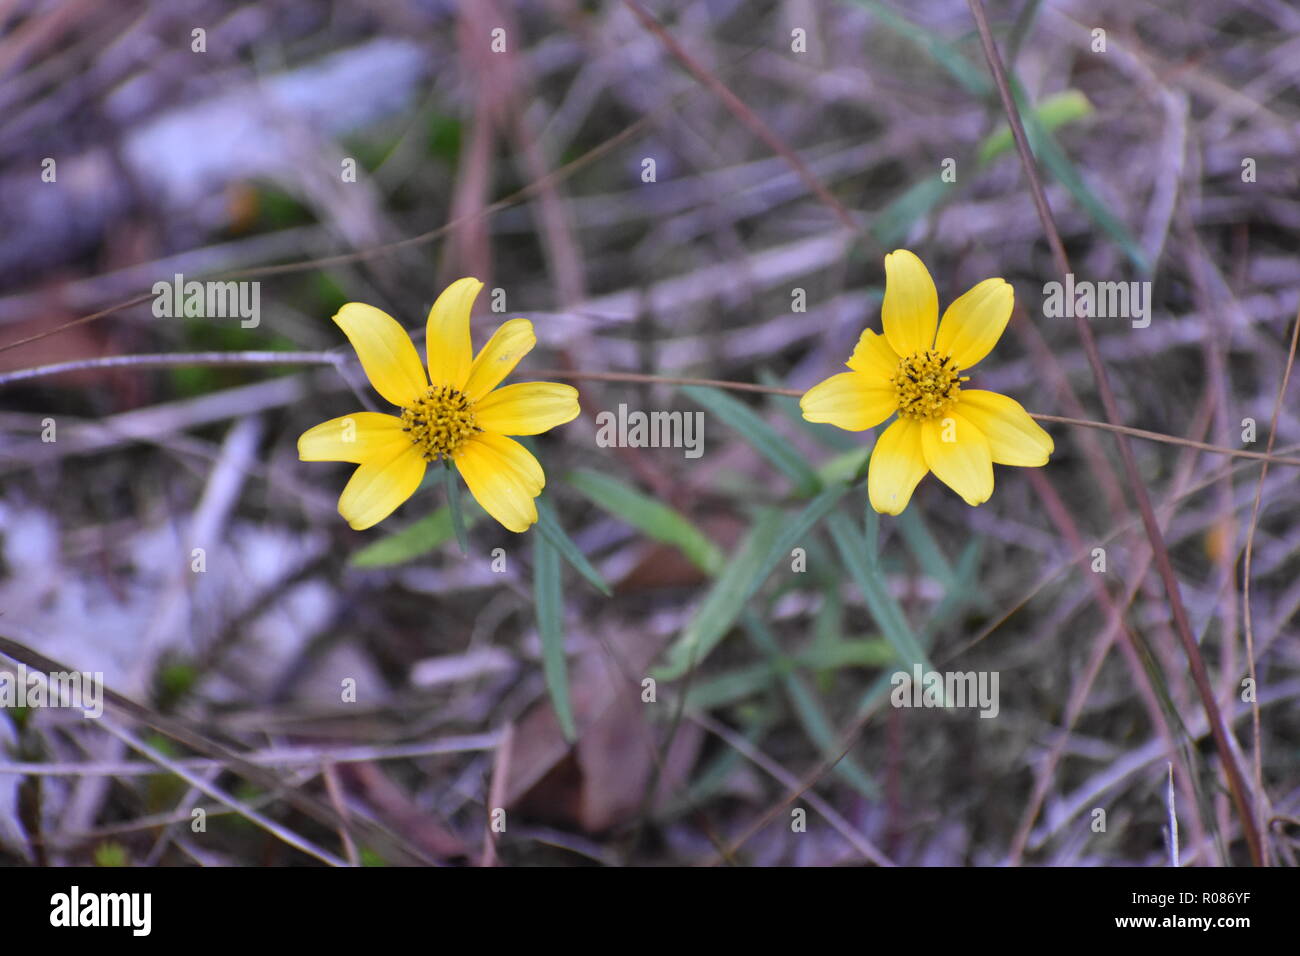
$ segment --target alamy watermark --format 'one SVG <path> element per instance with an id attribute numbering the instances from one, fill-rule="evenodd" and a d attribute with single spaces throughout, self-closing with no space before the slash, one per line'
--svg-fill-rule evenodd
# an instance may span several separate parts
<path id="1" fill-rule="evenodd" d="M 155 297 L 152 308 L 154 317 L 162 318 L 193 317 L 212 318 L 238 318 L 242 328 L 256 328 L 260 323 L 260 283 L 256 281 L 185 281 L 183 274 L 175 274 L 173 281 L 161 280 L 153 284 L 152 291 Z"/>
<path id="2" fill-rule="evenodd" d="M 677 448 L 684 449 L 684 458 L 693 459 L 701 457 L 704 447 L 704 412 L 659 411 L 647 412 L 636 410 L 629 411 L 627 404 L 619 403 L 617 412 L 603 411 L 596 415 L 597 432 L 596 440 L 598 447 Z"/>
<path id="3" fill-rule="evenodd" d="M 16 669 L 0 669 L 0 709 L 19 708 L 59 708 L 80 709 L 85 718 L 96 719 L 103 715 L 103 672 L 46 672 L 28 669 L 24 664 L 18 664 Z"/>
<path id="4" fill-rule="evenodd" d="M 890 695 L 891 706 L 902 708 L 979 708 L 981 718 L 995 718 L 1000 710 L 999 671 L 944 672 L 924 671 L 920 664 L 914 664 L 912 673 L 897 671 L 892 675 L 890 681 L 893 688 Z"/>
<path id="5" fill-rule="evenodd" d="M 121 893 L 82 891 L 78 885 L 72 885 L 67 893 L 55 893 L 50 899 L 51 911 L 49 920 L 52 927 L 65 928 L 88 927 L 117 927 L 130 929 L 135 937 L 149 936 L 151 932 L 152 894 L 147 892 Z"/>
<path id="6" fill-rule="evenodd" d="M 1044 299 L 1043 314 L 1049 318 L 1072 317 L 1097 318 L 1126 318 L 1131 320 L 1133 328 L 1147 328 L 1151 321 L 1151 285 L 1150 281 L 1076 282 L 1074 273 L 1067 273 L 1064 283 L 1054 281 L 1046 283 L 1043 288 Z"/>

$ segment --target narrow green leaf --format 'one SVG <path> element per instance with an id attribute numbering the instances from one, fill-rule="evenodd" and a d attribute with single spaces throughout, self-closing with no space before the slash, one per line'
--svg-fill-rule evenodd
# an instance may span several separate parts
<path id="1" fill-rule="evenodd" d="M 809 502 L 793 520 L 787 523 L 782 512 L 773 510 L 762 513 L 754 524 L 736 556 L 725 568 L 697 613 L 679 638 L 669 649 L 666 663 L 656 675 L 659 679 L 670 680 L 679 678 L 705 658 L 730 629 L 746 603 L 756 594 L 773 570 L 809 532 L 812 527 L 832 510 L 847 491 L 847 486 L 837 484 L 827 488 Z"/>
<path id="2" fill-rule="evenodd" d="M 1124 224 L 1095 193 L 1088 185 L 1076 167 L 1049 132 L 1045 130 L 1033 111 L 1019 107 L 1031 149 L 1042 161 L 1054 178 L 1064 186 L 1092 220 L 1111 237 L 1142 274 L 1149 275 L 1150 269 L 1145 252 L 1138 241 Z M 1011 77 L 1018 103 L 1024 103 L 1024 95 L 1016 79 Z"/>
<path id="3" fill-rule="evenodd" d="M 576 730 L 569 693 L 562 613 L 563 601 L 559 553 L 545 535 L 534 535 L 534 594 L 537 624 L 541 645 L 545 680 L 553 707 L 564 735 L 571 742 L 576 739 Z"/>
<path id="4" fill-rule="evenodd" d="M 932 28 L 914 23 L 879 0 L 853 0 L 856 4 L 869 10 L 887 26 L 928 53 L 935 63 L 947 71 L 970 93 L 981 95 L 988 93 L 992 88 L 990 82 L 981 71 L 952 44 L 942 39 Z"/>
<path id="5" fill-rule="evenodd" d="M 781 511 L 772 509 L 761 512 L 736 553 L 717 578 L 704 601 L 675 642 L 667 651 L 665 664 L 653 673 L 658 680 L 674 680 L 681 677 L 705 659 L 732 627 L 746 602 L 761 585 L 772 567 L 763 567 L 780 532 L 785 516 Z"/>
<path id="6" fill-rule="evenodd" d="M 828 515 L 848 491 L 848 485 L 837 483 L 828 486 L 804 507 L 795 518 L 786 525 L 785 529 L 773 543 L 767 554 L 763 556 L 760 564 L 762 579 L 755 581 L 750 596 L 761 586 L 762 582 L 778 563 L 789 556 L 791 550 L 804 540 L 814 525 Z"/>
<path id="7" fill-rule="evenodd" d="M 938 543 L 931 532 L 920 509 L 916 508 L 908 508 L 899 516 L 898 527 L 903 539 L 925 573 L 939 584 L 945 591 L 949 591 L 954 587 L 955 577 L 952 566 L 943 553 Z"/>
<path id="8" fill-rule="evenodd" d="M 716 389 L 700 386 L 687 386 L 682 388 L 683 393 L 734 429 L 775 467 L 788 477 L 800 495 L 809 496 L 820 490 L 821 483 L 816 473 L 788 440 L 780 435 L 765 421 L 744 403 Z"/>
<path id="9" fill-rule="evenodd" d="M 548 502 L 539 497 L 536 502 L 538 514 L 537 529 L 566 561 L 571 565 L 590 583 L 608 597 L 612 595 L 612 591 L 603 578 L 568 535 L 564 531 Z"/>
<path id="10" fill-rule="evenodd" d="M 833 520 L 828 523 L 834 541 L 843 561 L 862 592 L 868 608 L 884 636 L 898 654 L 900 664 L 909 670 L 917 663 L 925 670 L 931 669 L 928 660 L 900 607 L 889 592 L 882 574 L 872 561 L 868 560 L 865 541 L 853 521 Z"/>
<path id="11" fill-rule="evenodd" d="M 896 661 L 897 654 L 888 642 L 879 638 L 847 640 L 826 647 L 812 647 L 795 658 L 799 664 L 813 670 L 832 671 L 848 667 L 879 668 L 888 666 Z"/>
<path id="12" fill-rule="evenodd" d="M 580 469 L 566 476 L 570 484 L 600 507 L 623 520 L 652 539 L 677 548 L 697 567 L 711 576 L 719 571 L 724 560 L 722 551 L 685 517 L 675 510 L 610 476 Z"/>
<path id="13" fill-rule="evenodd" d="M 888 203 L 874 215 L 870 231 L 874 238 L 882 245 L 889 247 L 902 241 L 916 221 L 924 217 L 947 196 L 957 188 L 955 183 L 945 182 L 936 174 L 916 182 Z"/>
<path id="14" fill-rule="evenodd" d="M 826 760 L 837 760 L 835 772 L 866 797 L 873 798 L 879 795 L 878 785 L 847 753 L 841 758 L 842 746 L 830 718 L 815 695 L 810 691 L 800 676 L 787 666 L 782 666 L 779 671 L 786 693 L 805 734 Z M 786 661 L 775 638 L 760 617 L 751 610 L 745 610 L 744 617 L 746 628 L 755 644 L 774 662 Z"/>
<path id="15" fill-rule="evenodd" d="M 879 563 L 879 540 L 880 514 L 868 503 L 864 509 L 865 557 L 871 566 L 877 567 Z"/>
<path id="16" fill-rule="evenodd" d="M 777 672 L 770 662 L 764 661 L 731 670 L 710 679 L 693 682 L 686 693 L 686 706 L 695 711 L 707 711 L 719 709 L 751 696 L 771 686 L 777 680 Z"/>
<path id="17" fill-rule="evenodd" d="M 939 629 L 965 607 L 974 603 L 981 603 L 982 592 L 978 591 L 978 579 L 979 559 L 982 549 L 982 538 L 974 537 L 967 545 L 960 556 L 951 582 L 944 595 L 920 629 L 919 637 L 924 646 L 928 646 Z"/>
<path id="18" fill-rule="evenodd" d="M 467 535 L 461 511 L 457 472 L 452 468 L 449 462 L 444 461 L 441 470 L 443 474 L 448 508 L 454 533 L 462 555 L 467 555 L 469 550 Z"/>
<path id="19" fill-rule="evenodd" d="M 818 468 L 818 474 L 821 481 L 827 484 L 840 481 L 855 486 L 866 471 L 869 462 L 871 447 L 860 447 L 834 456 Z"/>
<path id="20" fill-rule="evenodd" d="M 903 240 L 916 221 L 930 214 L 935 207 L 954 195 L 956 184 L 944 182 L 937 174 L 918 181 L 874 214 L 871 232 L 882 245 L 891 246 Z M 1047 135 L 1050 131 L 1089 114 L 1092 108 L 1085 96 L 1077 90 L 1068 90 L 1045 99 L 1030 110 L 1024 110 L 1027 127 L 1031 121 Z M 1014 143 L 1008 124 L 1004 124 L 982 141 L 976 155 L 976 163 L 980 168 L 1008 151 Z"/>
<path id="21" fill-rule="evenodd" d="M 1066 124 L 1089 116 L 1093 111 L 1092 105 L 1084 94 L 1076 89 L 1069 89 L 1046 97 L 1036 104 L 1032 112 L 1044 131 L 1052 132 Z M 1009 125 L 1004 123 L 982 141 L 977 153 L 978 162 L 982 166 L 1011 151 L 1015 143 Z"/>
<path id="22" fill-rule="evenodd" d="M 808 653 L 818 653 L 829 650 L 839 645 L 843 639 L 843 601 L 840 595 L 840 583 L 837 576 L 830 578 L 821 586 L 821 604 L 817 611 L 813 621 L 813 640 L 809 648 Z"/>
<path id="23" fill-rule="evenodd" d="M 448 508 L 444 506 L 403 529 L 382 538 L 356 552 L 349 560 L 350 566 L 365 568 L 391 566 L 405 563 L 436 550 L 454 536 L 451 513 Z M 471 528 L 484 514 L 475 501 L 465 511 L 465 524 Z"/>

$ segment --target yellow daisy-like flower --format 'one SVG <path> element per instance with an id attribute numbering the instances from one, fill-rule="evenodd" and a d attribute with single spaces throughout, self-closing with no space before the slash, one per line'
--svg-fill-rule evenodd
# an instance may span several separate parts
<path id="1" fill-rule="evenodd" d="M 532 323 L 522 317 L 504 322 L 476 357 L 471 352 L 470 309 L 483 284 L 475 278 L 461 278 L 446 289 L 435 302 L 426 321 L 427 373 L 408 334 L 396 320 L 376 307 L 348 302 L 333 318 L 350 340 L 374 389 L 400 410 L 399 416 L 362 411 L 328 421 L 306 431 L 297 442 L 301 461 L 343 461 L 359 464 L 339 498 L 339 513 L 358 531 L 384 520 L 419 487 L 429 463 L 452 462 L 483 509 L 509 530 L 522 533 L 538 520 L 535 499 L 546 483 L 541 466 L 529 451 L 508 436 L 535 435 L 572 420 L 579 414 L 578 391 L 570 385 L 533 381 L 496 388 L 536 343 Z"/>
<path id="2" fill-rule="evenodd" d="M 987 501 L 994 489 L 993 463 L 1025 467 L 1044 466 L 1055 448 L 1052 439 L 1015 400 L 995 392 L 962 388 L 969 377 L 962 374 L 990 353 L 1009 321 L 1014 301 L 1013 288 L 1000 277 L 984 280 L 950 304 L 939 322 L 937 290 L 923 262 L 910 251 L 898 249 L 885 257 L 886 287 L 882 310 L 883 336 L 865 329 L 847 365 L 851 371 L 837 374 L 810 389 L 800 400 L 805 419 L 854 431 L 875 427 L 897 412 L 897 419 L 881 434 L 872 452 L 868 470 L 869 500 L 877 512 L 897 515 L 905 509 L 917 484 L 930 470 L 973 507 Z"/>

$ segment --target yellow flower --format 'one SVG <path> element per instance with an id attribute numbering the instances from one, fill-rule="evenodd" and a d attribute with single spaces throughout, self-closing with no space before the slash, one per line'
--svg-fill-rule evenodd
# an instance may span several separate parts
<path id="1" fill-rule="evenodd" d="M 881 434 L 871 454 L 868 473 L 868 496 L 875 511 L 897 515 L 905 509 L 917 484 L 930 470 L 973 507 L 987 501 L 994 488 L 993 463 L 1026 467 L 1045 465 L 1054 449 L 1053 440 L 1015 400 L 994 392 L 962 388 L 969 377 L 961 374 L 981 361 L 994 347 L 1010 318 L 1015 294 L 1001 277 L 984 280 L 950 304 L 939 323 L 936 287 L 922 261 L 905 249 L 885 256 L 886 288 L 882 309 L 883 336 L 865 329 L 848 363 L 849 372 L 837 374 L 810 389 L 800 400 L 804 419 L 855 431 L 873 428 L 897 412 L 897 419 Z"/>
<path id="2" fill-rule="evenodd" d="M 522 317 L 504 322 L 477 356 L 471 355 L 470 310 L 483 282 L 464 277 L 447 288 L 434 303 L 427 320 L 428 375 L 409 336 L 395 319 L 377 308 L 359 303 L 346 303 L 333 318 L 350 340 L 373 387 L 401 412 L 398 416 L 363 411 L 328 421 L 306 431 L 297 442 L 301 461 L 343 461 L 359 464 L 339 498 L 339 513 L 358 531 L 384 520 L 420 486 L 428 463 L 451 461 L 482 508 L 510 531 L 523 532 L 538 520 L 535 499 L 546 482 L 541 466 L 530 452 L 507 436 L 534 435 L 570 421 L 579 414 L 578 393 L 572 386 L 545 382 L 526 382 L 495 388 L 536 344 L 532 323 Z"/>

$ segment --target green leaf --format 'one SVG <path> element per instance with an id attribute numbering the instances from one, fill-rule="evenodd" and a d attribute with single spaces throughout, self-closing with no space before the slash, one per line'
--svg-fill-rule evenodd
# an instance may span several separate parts
<path id="1" fill-rule="evenodd" d="M 984 95 L 992 89 L 990 82 L 979 69 L 952 44 L 942 39 L 933 29 L 912 22 L 879 0 L 853 0 L 856 4 L 869 10 L 887 26 L 927 52 L 935 63 L 950 73 L 969 93 Z"/>
<path id="2" fill-rule="evenodd" d="M 832 520 L 829 524 L 832 537 L 844 563 L 862 592 L 868 608 L 884 636 L 897 653 L 901 665 L 910 670 L 914 664 L 920 664 L 925 671 L 931 669 L 927 658 L 903 612 L 888 590 L 883 576 L 873 560 L 869 558 L 865 541 L 854 522 L 843 520 Z"/>
<path id="3" fill-rule="evenodd" d="M 466 530 L 461 511 L 457 472 L 451 466 L 449 462 L 444 462 L 441 468 L 444 478 L 444 483 L 447 499 L 447 505 L 451 518 L 451 522 L 456 539 L 462 555 L 467 555 L 469 550 Z"/>
<path id="4" fill-rule="evenodd" d="M 955 184 L 944 182 L 936 173 L 916 182 L 875 214 L 870 231 L 882 245 L 891 246 L 903 240 L 916 221 L 927 215 L 942 202 L 953 195 Z M 1088 115 L 1093 108 L 1085 96 L 1077 90 L 1068 90 L 1045 99 L 1031 110 L 1024 111 L 1026 125 L 1032 120 L 1046 133 L 1072 121 Z M 1008 124 L 1004 123 L 982 141 L 977 152 L 976 164 L 981 168 L 1011 149 L 1014 143 Z"/>
<path id="5" fill-rule="evenodd" d="M 896 661 L 897 654 L 888 642 L 879 638 L 847 640 L 825 647 L 812 647 L 796 657 L 799 664 L 813 670 L 832 671 L 848 667 L 877 668 L 887 667 Z"/>
<path id="6" fill-rule="evenodd" d="M 576 728 L 570 700 L 564 643 L 562 586 L 559 552 L 545 535 L 534 535 L 534 594 L 537 624 L 541 645 L 545 680 L 553 707 L 565 738 L 571 742 L 576 739 Z"/>
<path id="7" fill-rule="evenodd" d="M 454 536 L 452 517 L 448 508 L 444 506 L 400 531 L 388 535 L 357 551 L 349 560 L 350 566 L 365 568 L 391 566 L 405 563 L 434 551 Z M 485 514 L 474 501 L 466 510 L 465 517 L 466 527 L 472 527 Z"/>
<path id="8" fill-rule="evenodd" d="M 605 510 L 620 518 L 652 539 L 677 548 L 699 569 L 710 575 L 717 574 L 725 558 L 720 549 L 679 512 L 608 475 L 579 469 L 566 476 L 569 484 Z"/>
<path id="9" fill-rule="evenodd" d="M 835 456 L 822 464 L 818 470 L 820 480 L 827 484 L 838 482 L 849 484 L 856 484 L 860 477 L 860 473 L 865 474 L 871 451 L 871 447 L 860 447 Z"/>
<path id="10" fill-rule="evenodd" d="M 829 513 L 847 491 L 847 486 L 837 484 L 827 488 L 815 498 L 781 531 L 785 516 L 779 511 L 764 512 L 754 525 L 736 557 L 725 569 L 696 615 L 669 651 L 668 661 L 658 673 L 659 679 L 676 679 L 701 662 L 729 630 L 746 603 L 754 596 L 779 562 L 785 558 L 814 525 Z"/>
<path id="11" fill-rule="evenodd" d="M 808 503 L 786 527 L 784 531 L 774 542 L 760 564 L 762 579 L 755 581 L 750 596 L 761 586 L 762 582 L 778 563 L 789 555 L 790 551 L 804 539 L 813 526 L 831 512 L 848 490 L 847 485 L 837 483 L 829 486 Z"/>
<path id="12" fill-rule="evenodd" d="M 957 188 L 955 183 L 944 182 L 937 173 L 913 184 L 887 204 L 874 215 L 870 231 L 874 238 L 884 246 L 892 246 L 902 241 L 915 222 L 925 216 L 943 199 Z"/>
<path id="13" fill-rule="evenodd" d="M 955 575 L 953 569 L 930 530 L 919 508 L 908 508 L 899 516 L 898 527 L 903 539 L 925 573 L 934 580 L 946 591 L 950 591 L 955 585 Z"/>
<path id="14" fill-rule="evenodd" d="M 920 629 L 920 639 L 927 647 L 939 629 L 965 607 L 973 603 L 980 603 L 982 593 L 978 587 L 979 558 L 982 551 L 982 539 L 974 536 L 960 555 L 951 584 L 946 587 L 944 595 Z"/>
<path id="15" fill-rule="evenodd" d="M 739 700 L 749 697 L 773 684 L 777 678 L 777 670 L 770 662 L 764 661 L 725 672 L 715 677 L 692 683 L 686 694 L 686 703 L 688 708 L 695 711 L 708 711 L 727 706 Z"/>
<path id="16" fill-rule="evenodd" d="M 1141 274 L 1150 275 L 1150 269 L 1146 255 L 1137 240 L 1119 218 L 1112 214 L 1107 206 L 1086 183 L 1077 168 L 1049 133 L 1044 130 L 1030 111 L 1022 110 L 1027 138 L 1034 153 L 1039 156 L 1054 178 L 1064 185 L 1090 218 L 1117 243 Z"/>
<path id="17" fill-rule="evenodd" d="M 828 715 L 817 698 L 809 689 L 799 675 L 784 667 L 781 679 L 792 706 L 806 735 L 826 760 L 838 760 L 834 770 L 864 796 L 871 798 L 879 796 L 879 787 L 848 753 L 841 756 L 843 747 Z M 744 615 L 746 627 L 755 643 L 775 661 L 783 658 L 777 642 L 762 620 L 750 609 Z"/>
<path id="18" fill-rule="evenodd" d="M 542 537 L 546 538 L 559 555 L 575 568 L 586 580 L 608 597 L 612 595 L 612 590 L 599 573 L 563 529 L 548 502 L 539 497 L 536 502 L 538 514 L 537 529 Z"/>
<path id="19" fill-rule="evenodd" d="M 879 540 L 880 514 L 868 503 L 864 510 L 864 531 L 865 555 L 866 559 L 873 567 L 879 564 Z"/>
<path id="20" fill-rule="evenodd" d="M 739 433 L 764 457 L 791 480 L 798 494 L 808 496 L 815 494 L 821 487 L 820 479 L 798 451 L 755 412 L 743 403 L 716 389 L 700 386 L 685 386 L 681 390 L 695 402 L 711 412 Z"/>
<path id="21" fill-rule="evenodd" d="M 1068 89 L 1047 97 L 1034 106 L 1033 114 L 1044 131 L 1051 132 L 1066 124 L 1091 115 L 1093 111 L 1092 105 L 1084 94 L 1076 89 Z M 1003 123 L 982 141 L 977 153 L 978 163 L 983 166 L 1012 150 L 1015 142 L 1008 123 Z"/>
<path id="22" fill-rule="evenodd" d="M 786 517 L 780 510 L 771 509 L 762 511 L 736 553 L 716 580 L 702 604 L 667 653 L 665 664 L 653 673 L 657 680 L 674 680 L 680 678 L 705 659 L 731 628 L 748 600 L 764 581 L 771 569 L 765 566 Z"/>

